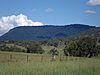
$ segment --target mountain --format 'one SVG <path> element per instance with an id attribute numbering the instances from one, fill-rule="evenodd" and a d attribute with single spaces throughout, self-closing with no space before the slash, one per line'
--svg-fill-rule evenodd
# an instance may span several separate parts
<path id="1" fill-rule="evenodd" d="M 100 38 L 100 27 L 95 27 L 97 28 L 91 28 L 80 34 L 80 37 L 84 37 L 85 36 L 89 37 Z"/>
<path id="2" fill-rule="evenodd" d="M 48 25 L 42 26 L 22 26 L 11 29 L 10 31 L 0 37 L 0 40 L 46 40 L 50 39 L 63 38 L 67 38 L 77 35 L 86 31 L 92 28 L 97 28 L 93 26 L 91 26 L 80 24 L 70 24 L 72 25 L 68 25 L 62 26 L 63 25 L 59 26 Z"/>

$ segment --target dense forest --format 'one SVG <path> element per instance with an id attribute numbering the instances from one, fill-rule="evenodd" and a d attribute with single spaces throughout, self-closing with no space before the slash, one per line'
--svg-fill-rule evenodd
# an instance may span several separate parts
<path id="1" fill-rule="evenodd" d="M 70 25 L 60 25 L 62 26 L 51 25 L 37 26 L 24 26 L 16 27 L 12 29 L 8 32 L 0 37 L 0 40 L 28 40 L 41 41 L 53 39 L 57 39 L 68 38 L 75 36 L 82 33 L 86 31 L 94 28 L 94 29 L 97 27 L 93 26 L 86 25 L 80 24 L 72 24 Z"/>

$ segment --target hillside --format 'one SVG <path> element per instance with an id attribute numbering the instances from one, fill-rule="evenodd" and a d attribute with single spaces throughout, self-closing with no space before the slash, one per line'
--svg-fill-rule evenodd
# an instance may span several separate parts
<path id="1" fill-rule="evenodd" d="M 80 34 L 81 37 L 86 36 L 98 38 L 100 37 L 100 27 L 96 27 L 98 28 L 92 28 Z"/>
<path id="2" fill-rule="evenodd" d="M 56 39 L 61 38 L 66 38 L 77 35 L 85 31 L 86 31 L 91 28 L 96 28 L 93 26 L 91 26 L 79 24 L 71 24 L 73 25 L 58 26 L 47 25 L 43 26 L 27 26 L 17 27 L 13 29 L 12 29 L 8 32 L 2 36 L 1 35 L 0 40 L 43 40 L 54 39 L 58 38 Z"/>

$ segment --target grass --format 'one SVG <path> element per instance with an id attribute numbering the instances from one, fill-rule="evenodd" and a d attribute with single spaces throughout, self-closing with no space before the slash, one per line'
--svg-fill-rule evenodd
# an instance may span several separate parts
<path id="1" fill-rule="evenodd" d="M 52 62 L 52 61 L 46 59 L 50 59 L 49 56 L 44 58 L 42 62 L 41 59 L 41 55 L 28 54 L 24 53 L 15 53 L 9 52 L 11 53 L 7 52 L 0 52 L 0 71 L 0 75 L 100 75 L 100 59 L 96 58 L 81 58 L 80 60 L 78 57 L 76 61 L 76 58 L 70 58 L 70 60 L 66 60 L 62 61 L 57 60 Z M 12 54 L 13 56 L 11 60 L 9 61 L 8 62 L 9 57 L 6 56 L 10 56 L 8 55 Z M 26 56 L 29 55 L 29 59 L 28 63 L 26 60 Z M 19 61 L 14 61 L 14 58 L 16 60 L 17 60 Z M 5 61 L 4 60 L 6 61 L 4 62 L 1 61 L 1 60 Z M 18 59 L 22 59 L 20 60 Z M 13 61 L 11 61 L 12 59 Z"/>

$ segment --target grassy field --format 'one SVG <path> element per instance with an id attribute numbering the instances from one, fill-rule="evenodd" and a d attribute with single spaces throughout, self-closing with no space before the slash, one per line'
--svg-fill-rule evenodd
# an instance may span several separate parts
<path id="1" fill-rule="evenodd" d="M 51 57 L 49 56 L 43 55 L 45 56 L 41 55 L 21 53 L 4 52 L 0 52 L 0 75 L 100 75 L 100 59 L 98 58 L 78 58 L 70 57 L 69 59 L 65 60 L 66 58 L 63 58 L 64 60 L 60 61 L 58 56 L 56 60 L 57 61 L 51 61 Z M 28 57 L 28 61 L 27 59 Z"/>

